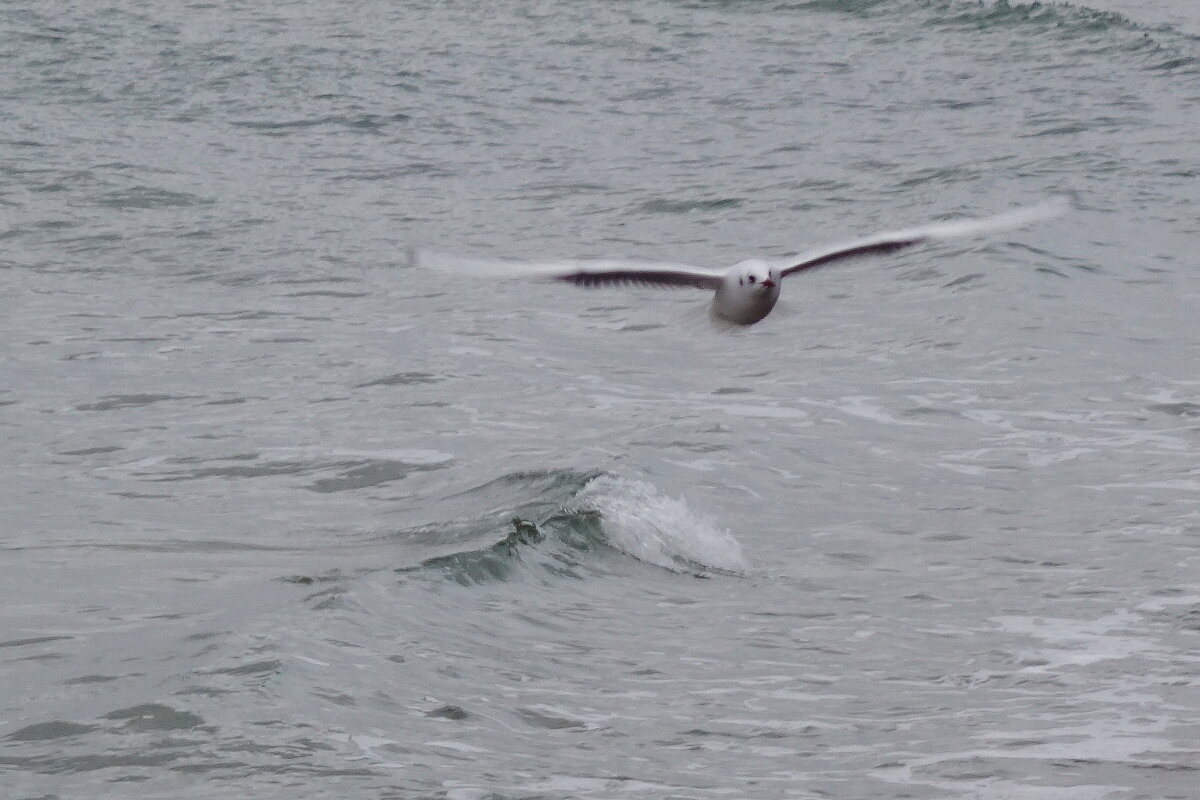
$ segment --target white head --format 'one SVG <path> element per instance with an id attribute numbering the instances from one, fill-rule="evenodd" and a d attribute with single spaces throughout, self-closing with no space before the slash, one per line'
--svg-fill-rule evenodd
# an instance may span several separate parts
<path id="1" fill-rule="evenodd" d="M 773 268 L 765 262 L 753 259 L 737 263 L 729 269 L 714 299 L 713 313 L 723 320 L 737 324 L 753 324 L 766 316 L 774 306 L 779 296 L 781 277 L 778 270 Z"/>
<path id="2" fill-rule="evenodd" d="M 780 276 L 778 272 L 765 262 L 757 259 L 750 259 L 734 265 L 732 272 L 737 279 L 742 291 L 748 293 L 778 293 L 780 281 Z"/>

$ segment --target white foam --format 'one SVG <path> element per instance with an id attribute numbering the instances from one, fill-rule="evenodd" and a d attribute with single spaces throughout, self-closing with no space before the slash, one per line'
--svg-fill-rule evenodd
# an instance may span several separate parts
<path id="1" fill-rule="evenodd" d="M 642 561 L 671 569 L 698 566 L 733 572 L 744 572 L 749 565 L 741 545 L 728 530 L 720 528 L 691 509 L 684 501 L 663 495 L 653 486 L 643 481 L 605 475 L 589 482 L 580 496 L 581 505 L 600 513 L 606 539 L 614 547 Z"/>

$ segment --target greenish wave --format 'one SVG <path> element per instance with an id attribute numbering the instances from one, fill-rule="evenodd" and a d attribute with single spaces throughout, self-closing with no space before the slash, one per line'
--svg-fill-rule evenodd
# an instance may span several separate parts
<path id="1" fill-rule="evenodd" d="M 397 574 L 409 576 L 434 576 L 464 585 L 519 579 L 579 579 L 612 571 L 631 559 L 676 572 L 700 575 L 716 572 L 740 574 L 746 563 L 736 539 L 691 510 L 684 501 L 665 496 L 650 484 L 598 472 L 550 471 L 511 474 L 451 496 L 468 507 L 478 508 L 481 502 L 489 504 L 486 514 L 427 526 L 411 533 L 427 546 L 440 544 L 444 552 L 396 569 Z"/>

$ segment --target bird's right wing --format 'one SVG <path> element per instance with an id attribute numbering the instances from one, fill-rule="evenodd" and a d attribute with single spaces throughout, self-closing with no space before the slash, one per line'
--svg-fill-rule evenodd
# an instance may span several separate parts
<path id="1" fill-rule="evenodd" d="M 894 232 L 877 234 L 858 240 L 801 253 L 786 260 L 780 270 L 782 277 L 840 260 L 875 254 L 887 253 L 907 247 L 931 241 L 979 236 L 997 231 L 1020 227 L 1059 215 L 1069 207 L 1064 197 L 1037 205 L 989 217 L 965 219 L 933 224 Z"/>
<path id="2" fill-rule="evenodd" d="M 418 250 L 413 261 L 420 267 L 490 279 L 538 279 L 563 281 L 586 287 L 613 285 L 637 285 L 663 287 L 691 287 L 715 290 L 723 281 L 724 273 L 688 265 L 616 260 L 565 260 L 541 262 L 527 262 L 465 258 Z"/>

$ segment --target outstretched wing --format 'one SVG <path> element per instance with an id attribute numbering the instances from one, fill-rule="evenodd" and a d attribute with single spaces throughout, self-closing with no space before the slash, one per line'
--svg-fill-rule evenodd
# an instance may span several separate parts
<path id="1" fill-rule="evenodd" d="M 714 290 L 722 283 L 723 274 L 688 266 L 631 264 L 614 264 L 610 262 L 587 263 L 579 262 L 573 268 L 551 276 L 553 279 L 573 283 L 587 288 L 611 285 L 627 285 L 661 287 L 690 287 Z"/>
<path id="2" fill-rule="evenodd" d="M 926 242 L 983 235 L 997 231 L 1020 227 L 1057 216 L 1067 210 L 1068 202 L 1061 198 L 1040 205 L 989 217 L 968 219 L 933 224 L 889 233 L 883 233 L 838 245 L 834 245 L 800 254 L 788 259 L 780 271 L 782 277 L 837 261 L 869 255 L 887 253 Z"/>
<path id="3" fill-rule="evenodd" d="M 723 273 L 683 264 L 667 264 L 613 260 L 568 260 L 541 262 L 527 262 L 465 258 L 426 252 L 416 253 L 415 263 L 423 267 L 493 279 L 538 279 L 563 281 L 586 287 L 614 285 L 633 285 L 663 287 L 692 287 L 714 290 L 722 283 Z"/>

